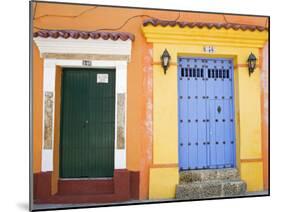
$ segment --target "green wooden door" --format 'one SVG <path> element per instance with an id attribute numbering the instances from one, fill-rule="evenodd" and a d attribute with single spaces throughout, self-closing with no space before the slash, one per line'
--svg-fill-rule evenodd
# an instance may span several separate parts
<path id="1" fill-rule="evenodd" d="M 114 168 L 114 145 L 115 123 L 115 70 L 109 69 L 87 69 L 63 68 L 62 86 L 61 121 L 60 161 L 60 178 L 89 178 L 112 177 Z"/>

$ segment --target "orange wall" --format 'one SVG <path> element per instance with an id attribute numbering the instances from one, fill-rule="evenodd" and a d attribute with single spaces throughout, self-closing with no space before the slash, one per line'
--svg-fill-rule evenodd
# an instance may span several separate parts
<path id="1" fill-rule="evenodd" d="M 142 199 L 147 198 L 148 194 L 148 167 L 151 165 L 152 155 L 152 88 L 153 84 L 152 79 L 152 71 L 151 62 L 152 46 L 146 43 L 141 31 L 142 21 L 149 17 L 137 17 L 128 22 L 120 31 L 130 32 L 135 35 L 135 40 L 132 45 L 132 57 L 128 66 L 127 129 L 127 166 L 129 170 L 141 171 L 140 188 L 140 195 Z M 153 10 L 117 8 L 73 5 L 41 3 L 37 3 L 35 18 L 34 22 L 34 26 L 48 29 L 64 29 L 85 30 L 93 31 L 97 29 L 105 29 L 108 31 L 119 27 L 129 18 L 136 15 L 147 15 L 166 20 L 173 20 L 177 18 L 179 12 L 170 12 Z M 42 120 L 42 84 L 43 80 L 42 69 L 42 61 L 38 56 L 38 49 L 34 47 L 34 109 L 34 156 L 35 172 L 40 171 L 41 156 Z M 229 22 L 260 25 L 264 26 L 266 22 L 265 18 L 249 17 L 243 17 L 227 15 L 224 17 L 218 14 L 203 14 L 187 12 L 182 12 L 179 21 L 214 22 L 224 22 L 225 18 Z M 77 15 L 86 10 L 88 11 L 77 17 L 67 17 Z M 36 18 L 42 16 L 41 18 Z"/>
<path id="2" fill-rule="evenodd" d="M 33 133 L 33 153 L 34 157 L 33 164 L 33 172 L 36 173 L 41 171 L 41 165 L 42 143 L 42 121 L 43 115 L 42 117 L 43 109 L 43 98 L 42 100 L 43 94 L 43 60 L 40 58 L 38 49 L 34 44 L 33 47 L 33 68 L 34 70 L 32 83 L 33 81 L 33 128 L 34 126 Z"/>
<path id="3" fill-rule="evenodd" d="M 268 105 L 268 44 L 266 44 L 264 48 L 260 50 L 260 61 L 262 61 L 261 66 L 261 89 L 262 87 L 261 94 L 261 102 L 262 122 L 262 146 L 263 152 L 262 150 L 263 164 L 263 179 L 264 189 L 268 189 L 269 185 L 268 184 L 268 155 L 269 148 L 268 150 L 268 111 L 269 110 Z"/>
<path id="4" fill-rule="evenodd" d="M 59 155 L 60 135 L 60 119 L 61 99 L 61 83 L 62 73 L 62 69 L 60 66 L 56 66 L 55 86 L 55 107 L 54 126 L 54 165 L 52 175 L 52 190 L 51 188 L 52 194 L 53 194 L 57 193 L 58 188 L 59 170 Z"/>

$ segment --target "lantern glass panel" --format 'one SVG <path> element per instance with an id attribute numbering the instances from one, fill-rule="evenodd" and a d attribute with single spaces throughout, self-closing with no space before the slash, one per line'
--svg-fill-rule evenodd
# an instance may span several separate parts
<path id="1" fill-rule="evenodd" d="M 256 61 L 255 60 L 251 60 L 250 63 L 250 67 L 253 71 L 256 65 Z"/>
<path id="2" fill-rule="evenodd" d="M 163 60 L 164 66 L 167 66 L 168 64 L 168 57 L 166 56 L 164 56 Z"/>

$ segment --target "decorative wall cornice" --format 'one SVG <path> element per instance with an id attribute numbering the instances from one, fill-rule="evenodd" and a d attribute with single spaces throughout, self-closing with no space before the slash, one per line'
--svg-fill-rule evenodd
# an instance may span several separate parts
<path id="1" fill-rule="evenodd" d="M 189 27 L 185 27 L 183 28 L 177 25 L 173 26 L 168 25 L 168 26 L 157 25 L 157 26 L 150 25 L 142 26 L 142 30 L 147 41 L 153 43 L 163 43 L 178 44 L 201 45 L 212 45 L 223 46 L 244 47 L 248 47 L 261 48 L 265 43 L 268 39 L 268 30 L 260 31 L 256 30 L 254 31 L 246 30 L 244 31 L 240 29 L 236 30 L 229 28 L 231 29 L 219 28 L 221 29 L 213 28 L 209 29 L 208 27 L 204 27 L 200 28 L 196 27 L 191 28 Z"/>

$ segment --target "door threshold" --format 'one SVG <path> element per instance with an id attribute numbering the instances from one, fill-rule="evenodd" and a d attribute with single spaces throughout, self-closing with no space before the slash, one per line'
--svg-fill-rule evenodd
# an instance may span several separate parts
<path id="1" fill-rule="evenodd" d="M 78 181 L 89 180 L 111 180 L 114 178 L 112 177 L 103 177 L 99 178 L 59 178 L 59 180 L 66 181 L 74 180 Z"/>

